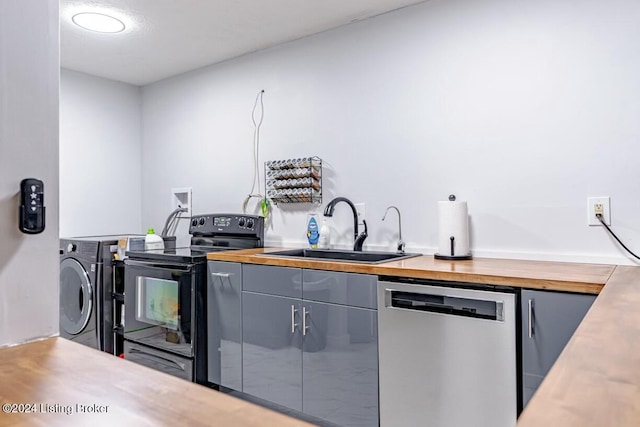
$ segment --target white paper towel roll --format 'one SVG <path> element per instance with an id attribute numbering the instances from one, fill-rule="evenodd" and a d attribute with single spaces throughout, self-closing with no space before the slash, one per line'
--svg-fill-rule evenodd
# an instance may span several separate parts
<path id="1" fill-rule="evenodd" d="M 438 255 L 450 257 L 464 257 L 470 255 L 469 244 L 469 225 L 468 218 L 467 203 L 462 201 L 438 201 L 439 219 L 439 250 Z M 452 254 L 451 241 L 453 236 L 453 252 Z"/>

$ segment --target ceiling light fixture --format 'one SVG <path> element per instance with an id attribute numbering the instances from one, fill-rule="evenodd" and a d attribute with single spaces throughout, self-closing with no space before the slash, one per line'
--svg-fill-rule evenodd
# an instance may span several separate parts
<path id="1" fill-rule="evenodd" d="M 125 28 L 125 24 L 118 19 L 105 14 L 89 12 L 77 13 L 72 17 L 72 21 L 77 25 L 85 29 L 92 31 L 104 33 L 115 33 L 122 32 Z"/>

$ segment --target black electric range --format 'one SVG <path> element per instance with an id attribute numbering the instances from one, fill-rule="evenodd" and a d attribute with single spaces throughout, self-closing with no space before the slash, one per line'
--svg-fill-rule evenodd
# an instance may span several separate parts
<path id="1" fill-rule="evenodd" d="M 206 383 L 207 347 L 205 329 L 206 324 L 207 252 L 263 247 L 264 217 L 240 214 L 209 214 L 192 217 L 189 231 L 192 237 L 190 247 L 143 251 L 130 251 L 126 253 L 124 289 L 125 308 L 124 331 L 124 358 L 193 382 Z"/>

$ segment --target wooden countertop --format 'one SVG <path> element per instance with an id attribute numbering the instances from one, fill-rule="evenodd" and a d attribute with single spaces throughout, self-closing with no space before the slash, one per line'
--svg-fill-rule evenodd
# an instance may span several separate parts
<path id="1" fill-rule="evenodd" d="M 571 339 L 518 420 L 518 427 L 558 426 L 569 427 L 600 427 L 605 426 L 628 427 L 640 425 L 640 267 L 618 266 Z"/>
<path id="2" fill-rule="evenodd" d="M 262 248 L 208 253 L 207 258 L 211 260 L 295 267 L 391 276 L 454 281 L 461 281 L 473 283 L 524 287 L 528 288 L 598 294 L 615 269 L 613 265 L 571 263 L 499 259 L 477 258 L 467 261 L 453 261 L 439 260 L 427 255 L 379 264 L 368 264 L 288 258 L 284 257 L 268 256 L 269 252 L 283 250 L 283 248 Z"/>
<path id="3" fill-rule="evenodd" d="M 124 425 L 147 426 L 308 426 L 309 424 L 202 386 L 179 379 L 58 337 L 0 349 L 0 425 L 5 426 L 109 426 Z M 33 413 L 11 413 L 12 409 L 18 412 L 31 409 Z M 24 404 L 20 408 L 10 404 Z"/>
<path id="4" fill-rule="evenodd" d="M 477 259 L 454 262 L 435 260 L 432 255 L 376 265 L 289 259 L 254 255 L 279 249 L 272 248 L 212 253 L 207 258 L 213 260 L 298 267 L 373 274 L 508 285 L 551 290 L 598 293 L 599 296 L 518 420 L 517 427 L 600 427 L 605 426 L 628 427 L 640 425 L 640 267 L 490 259 Z"/>

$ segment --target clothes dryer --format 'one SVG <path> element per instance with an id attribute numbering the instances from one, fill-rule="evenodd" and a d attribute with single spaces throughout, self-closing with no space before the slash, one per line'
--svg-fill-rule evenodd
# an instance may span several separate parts
<path id="1" fill-rule="evenodd" d="M 113 288 L 114 274 L 114 255 L 117 251 L 118 239 L 130 234 L 117 235 L 60 238 L 60 336 L 102 351 L 114 354 Z"/>

